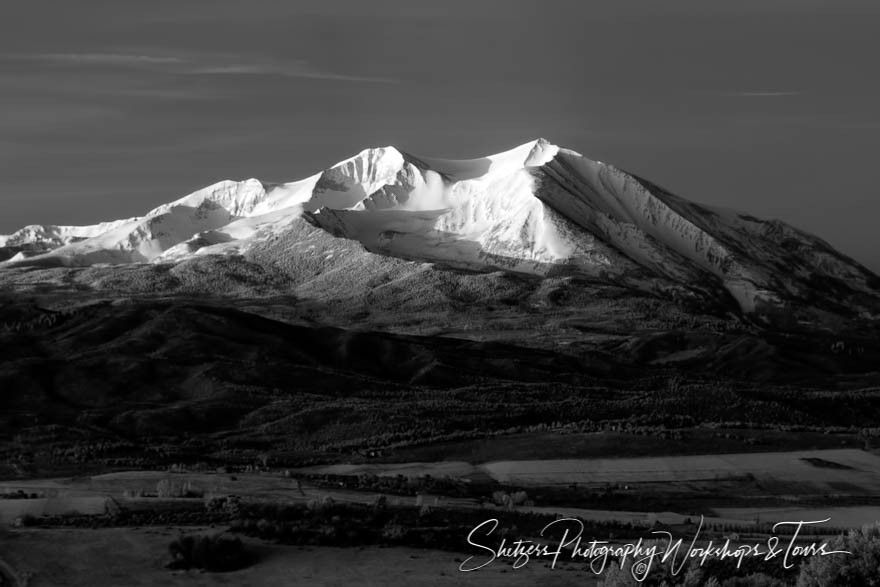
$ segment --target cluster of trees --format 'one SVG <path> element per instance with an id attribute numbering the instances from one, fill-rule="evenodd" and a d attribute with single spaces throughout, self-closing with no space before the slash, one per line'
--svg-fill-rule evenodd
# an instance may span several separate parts
<path id="1" fill-rule="evenodd" d="M 472 439 L 504 434 L 555 431 L 589 432 L 603 430 L 614 430 L 675 438 L 675 430 L 703 425 L 723 424 L 733 420 L 751 428 L 813 429 L 834 432 L 845 421 L 859 427 L 870 426 L 880 415 L 876 402 L 867 396 L 859 401 L 833 394 L 826 399 L 803 391 L 765 385 L 752 388 L 749 383 L 736 384 L 663 378 L 655 382 L 634 382 L 631 390 L 549 386 L 541 391 L 541 402 L 535 402 L 535 387 L 526 390 L 512 384 L 505 389 L 506 398 L 495 397 L 494 390 L 475 388 L 469 396 L 467 409 L 462 409 L 460 395 L 453 391 L 437 390 L 429 404 L 402 389 L 400 397 L 383 398 L 384 406 L 364 405 L 370 398 L 348 399 L 356 421 L 349 429 L 324 430 L 321 444 L 313 444 L 307 435 L 299 435 L 297 441 L 301 447 L 332 453 L 380 454 L 383 450 L 447 441 Z M 332 404 L 348 412 L 347 400 L 335 397 Z M 357 434 L 369 429 L 369 436 Z"/>
<path id="2" fill-rule="evenodd" d="M 486 520 L 486 512 L 476 508 L 445 508 L 441 506 L 404 506 L 388 505 L 386 500 L 378 500 L 371 505 L 334 502 L 330 500 L 317 500 L 311 505 L 246 504 L 242 506 L 240 518 L 232 522 L 231 531 L 284 543 L 342 546 L 356 546 L 376 544 L 442 549 L 459 552 L 469 552 L 473 549 L 467 542 L 467 535 L 476 526 Z M 501 521 L 495 532 L 499 537 L 519 538 L 536 535 L 548 524 L 556 519 L 555 515 L 534 513 L 521 510 L 511 509 L 494 514 Z M 591 535 L 604 536 L 613 535 L 635 537 L 644 531 L 628 523 L 586 521 L 584 530 Z"/>
<path id="3" fill-rule="evenodd" d="M 710 560 L 705 566 L 691 561 L 681 573 L 673 575 L 668 565 L 653 565 L 651 571 L 643 581 L 637 581 L 633 576 L 632 559 L 621 565 L 619 561 L 612 563 L 602 577 L 599 585 L 606 587 L 635 587 L 639 585 L 659 587 L 866 587 L 880 585 L 880 522 L 840 535 L 828 542 L 827 551 L 841 551 L 849 554 L 831 554 L 824 556 L 807 556 L 793 569 L 786 569 L 780 564 L 759 558 L 746 561 L 738 568 L 735 561 Z"/>
<path id="4" fill-rule="evenodd" d="M 747 330 L 746 326 L 737 318 L 731 315 L 722 318 L 706 314 L 698 314 L 696 308 L 691 308 L 687 311 L 679 306 L 666 300 L 651 296 L 621 300 L 630 308 L 626 314 L 628 318 L 641 321 L 652 320 L 661 328 L 709 331 L 715 333 L 742 332 Z"/>
<path id="5" fill-rule="evenodd" d="M 13 522 L 13 527 L 31 527 L 39 525 L 41 523 L 41 519 L 33 514 L 27 513 L 16 518 Z"/>
<path id="6" fill-rule="evenodd" d="M 46 328 L 50 328 L 76 315 L 77 309 L 67 309 L 60 311 L 44 311 L 33 317 L 14 320 L 4 321 L 0 326 L 0 330 L 8 332 L 21 332 L 32 331 Z"/>
<path id="7" fill-rule="evenodd" d="M 234 495 L 229 495 L 225 496 L 215 496 L 206 500 L 205 504 L 205 508 L 208 513 L 218 513 L 233 518 L 239 516 L 241 509 L 241 497 Z"/>
<path id="8" fill-rule="evenodd" d="M 796 583 L 797 587 L 821 587 L 836 585 L 847 587 L 866 586 L 875 586 L 880 584 L 880 522 L 872 525 L 867 525 L 858 530 L 853 530 L 830 541 L 829 546 L 830 550 L 845 551 L 851 553 L 847 555 L 837 555 L 809 558 L 802 566 Z"/>
<path id="9" fill-rule="evenodd" d="M 156 493 L 159 498 L 166 498 L 201 497 L 204 495 L 204 491 L 198 488 L 190 481 L 182 481 L 169 479 L 161 479 L 157 484 Z"/>
<path id="10" fill-rule="evenodd" d="M 524 491 L 517 491 L 509 493 L 504 491 L 495 491 L 492 495 L 492 501 L 497 505 L 511 509 L 519 505 L 528 506 L 534 506 L 534 501 L 530 500 L 527 493 Z"/>
<path id="11" fill-rule="evenodd" d="M 315 474 L 305 476 L 310 482 L 320 487 L 335 487 L 398 495 L 416 495 L 420 493 L 436 493 L 451 496 L 464 496 L 468 493 L 466 484 L 459 479 L 447 476 L 441 477 L 435 477 L 430 475 L 412 476 L 397 475 L 393 476 L 382 476 L 365 473 L 357 475 Z"/>
<path id="12" fill-rule="evenodd" d="M 97 460 L 109 461 L 108 457 L 112 455 L 119 455 L 117 458 L 121 464 L 126 464 L 132 460 L 143 460 L 136 457 L 121 456 L 130 454 L 138 450 L 137 446 L 129 441 L 111 440 L 94 440 L 90 441 L 79 441 L 61 446 L 54 446 L 50 453 L 52 458 L 57 461 L 76 462 L 93 462 Z"/>
<path id="13" fill-rule="evenodd" d="M 0 499 L 14 500 L 19 499 L 37 499 L 41 497 L 41 495 L 34 492 L 28 493 L 20 489 L 16 491 L 10 492 L 0 493 Z"/>
<path id="14" fill-rule="evenodd" d="M 567 433 L 584 433 L 606 431 L 622 431 L 640 434 L 674 436 L 677 429 L 695 426 L 694 418 L 677 414 L 648 415 L 640 414 L 631 414 L 627 418 L 600 420 L 589 418 L 574 420 L 554 419 L 535 423 L 521 424 L 496 428 L 479 428 L 427 434 L 424 427 L 410 429 L 402 431 L 378 434 L 369 438 L 360 438 L 342 442 L 335 442 L 322 445 L 320 449 L 335 452 L 350 452 L 369 457 L 383 456 L 388 449 L 462 440 L 483 439 L 487 437 L 514 434 L 550 432 Z"/>

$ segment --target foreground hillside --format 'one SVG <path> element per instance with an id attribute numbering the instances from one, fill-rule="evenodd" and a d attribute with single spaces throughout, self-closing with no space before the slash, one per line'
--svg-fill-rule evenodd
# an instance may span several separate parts
<path id="1" fill-rule="evenodd" d="M 5 301 L 0 330 L 0 451 L 7 466 L 4 474 L 16 476 L 71 465 L 120 467 L 192 460 L 247 463 L 261 453 L 291 464 L 334 459 L 350 453 L 564 425 L 589 430 L 615 422 L 650 427 L 739 422 L 754 426 L 873 427 L 880 413 L 876 404 L 878 347 L 864 344 L 859 355 L 831 351 L 837 341 L 825 338 L 757 336 L 745 331 L 714 332 L 696 327 L 631 332 L 629 319 L 614 321 L 585 309 L 578 322 L 571 317 L 568 336 L 581 342 L 550 348 L 548 331 L 530 340 L 532 347 L 492 341 L 492 331 L 465 329 L 456 334 L 395 334 L 314 324 L 333 318 L 332 310 L 284 300 L 227 304 L 203 299 L 142 299 L 89 301 L 77 307 L 67 297 L 53 310 L 48 301 Z M 521 329 L 530 327 L 528 314 L 521 311 Z M 533 317 L 535 329 L 542 329 L 543 317 Z M 413 323 L 414 330 L 427 330 L 428 323 Z M 551 329 L 559 341 L 561 325 Z"/>

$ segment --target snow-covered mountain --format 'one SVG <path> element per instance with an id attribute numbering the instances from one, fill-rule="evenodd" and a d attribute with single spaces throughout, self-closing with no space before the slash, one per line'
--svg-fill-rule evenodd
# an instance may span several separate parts
<path id="1" fill-rule="evenodd" d="M 291 226 L 304 221 L 337 237 L 356 241 L 371 253 L 477 271 L 509 271 L 540 276 L 569 274 L 610 281 L 646 290 L 711 299 L 747 313 L 770 314 L 800 304 L 832 312 L 843 311 L 868 317 L 880 313 L 880 281 L 874 274 L 815 237 L 779 221 L 769 221 L 688 201 L 625 171 L 539 139 L 496 155 L 465 161 L 419 158 L 390 147 L 368 149 L 307 179 L 272 186 L 255 179 L 219 182 L 137 217 L 85 227 L 29 226 L 0 239 L 0 247 L 21 249 L 5 266 L 40 265 L 82 266 L 100 264 L 171 263 L 211 254 L 245 254 L 255 245 L 286 234 Z M 327 254 L 311 248 L 307 254 Z"/>
<path id="2" fill-rule="evenodd" d="M 9 235 L 0 235 L 0 248 L 12 249 L 17 248 L 24 248 L 33 253 L 49 251 L 65 245 L 100 235 L 117 228 L 136 219 L 129 219 L 101 223 L 89 226 L 28 225 Z M 19 253 L 15 260 L 25 259 L 24 253 Z"/>

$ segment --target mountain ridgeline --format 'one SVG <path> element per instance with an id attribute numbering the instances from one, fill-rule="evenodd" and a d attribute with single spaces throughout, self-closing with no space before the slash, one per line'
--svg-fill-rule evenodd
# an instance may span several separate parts
<path id="1" fill-rule="evenodd" d="M 755 324 L 785 328 L 857 328 L 880 318 L 880 278 L 819 239 L 782 222 L 694 203 L 625 171 L 539 139 L 502 153 L 479 159 L 459 161 L 415 157 L 391 147 L 368 149 L 307 179 L 271 185 L 255 179 L 219 182 L 137 217 L 81 227 L 31 225 L 0 239 L 0 267 L 7 285 L 15 288 L 34 281 L 32 271 L 62 268 L 74 272 L 82 288 L 115 283 L 135 265 L 150 265 L 150 282 L 142 289 L 159 292 L 180 282 L 166 279 L 177 266 L 211 262 L 213 267 L 260 274 L 260 293 L 294 292 L 298 296 L 340 297 L 352 293 L 314 285 L 328 273 L 341 272 L 349 283 L 383 282 L 423 270 L 426 263 L 447 270 L 486 273 L 500 272 L 538 278 L 599 283 L 700 308 L 718 315 L 735 314 Z"/>

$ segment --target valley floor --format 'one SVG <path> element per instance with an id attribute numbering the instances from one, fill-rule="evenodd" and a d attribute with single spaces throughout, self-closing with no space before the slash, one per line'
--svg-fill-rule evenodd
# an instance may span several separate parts
<path id="1" fill-rule="evenodd" d="M 453 546 L 481 521 L 497 518 L 522 534 L 513 538 L 538 536 L 535 529 L 559 517 L 578 518 L 587 524 L 590 539 L 630 540 L 662 528 L 686 539 L 702 531 L 701 539 L 766 540 L 773 522 L 831 519 L 810 529 L 809 535 L 821 539 L 880 520 L 880 504 L 873 498 L 880 483 L 880 456 L 857 448 L 778 452 L 605 459 L 506 461 L 475 465 L 460 461 L 356 464 L 236 473 L 197 471 L 127 471 L 69 478 L 18 480 L 0 482 L 0 494 L 26 494 L 28 498 L 0 499 L 0 578 L 4 587 L 82 586 L 335 585 L 595 585 L 598 577 L 582 563 L 566 561 L 552 570 L 545 559 L 535 559 L 520 570 L 500 559 L 478 571 L 463 574 L 457 567 L 475 549 L 450 546 L 439 537 L 453 533 Z M 232 530 L 241 533 L 252 562 L 244 569 L 223 573 L 168 570 L 168 545 L 181 534 L 208 534 Z M 388 514 L 377 515 L 378 485 L 347 486 L 355 480 L 376 484 L 383 478 L 413 481 L 440 480 L 455 490 L 462 479 L 484 489 L 486 496 L 425 491 L 386 495 Z M 329 528 L 340 541 L 359 527 L 365 514 L 386 538 L 397 523 L 399 530 L 438 544 L 419 548 L 365 541 L 338 548 L 319 539 Z M 212 517 L 212 499 L 228 505 L 230 495 L 247 504 L 251 515 L 237 511 L 224 519 Z M 530 499 L 505 506 L 493 501 L 501 494 L 512 495 L 526 490 Z M 163 485 L 188 489 L 188 496 L 159 496 Z M 635 502 L 658 507 L 641 511 L 624 507 Z M 307 528 L 317 517 L 324 516 L 315 535 Z M 674 466 L 694 461 L 692 468 Z M 589 472 L 602 473 L 591 482 Z M 238 519 L 247 515 L 264 518 Z"/>
<path id="2" fill-rule="evenodd" d="M 0 535 L 0 553 L 18 580 L 11 587 L 135 587 L 161 585 L 171 587 L 196 587 L 221 585 L 245 587 L 309 585 L 315 587 L 350 585 L 393 587 L 398 585 L 507 587 L 541 585 L 549 587 L 588 586 L 597 584 L 595 575 L 571 564 L 551 571 L 542 562 L 514 570 L 509 565 L 499 562 L 478 571 L 465 573 L 458 570 L 462 557 L 448 552 L 418 549 L 369 547 L 362 548 L 300 547 L 274 544 L 256 539 L 246 539 L 246 547 L 257 560 L 246 569 L 224 573 L 201 573 L 197 571 L 170 571 L 165 568 L 167 545 L 180 531 L 175 528 L 113 528 L 96 530 L 28 530 Z M 187 528 L 188 533 L 207 529 Z"/>

